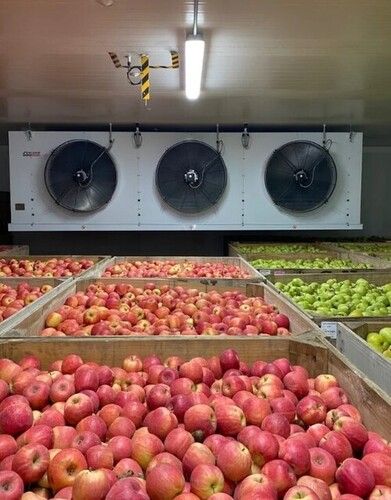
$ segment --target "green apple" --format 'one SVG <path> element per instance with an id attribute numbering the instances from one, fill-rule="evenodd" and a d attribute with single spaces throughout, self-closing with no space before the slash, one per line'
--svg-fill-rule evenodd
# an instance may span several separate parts
<path id="1" fill-rule="evenodd" d="M 378 331 L 380 332 L 379 333 L 385 340 L 391 344 L 391 327 L 384 327 Z"/>

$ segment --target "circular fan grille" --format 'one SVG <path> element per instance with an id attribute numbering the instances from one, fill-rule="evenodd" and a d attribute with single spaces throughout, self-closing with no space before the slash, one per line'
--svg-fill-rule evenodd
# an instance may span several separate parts
<path id="1" fill-rule="evenodd" d="M 117 182 L 117 172 L 113 161 L 106 148 L 94 142 L 87 140 L 71 140 L 57 147 L 51 154 L 45 166 L 45 183 L 48 191 L 57 204 L 66 209 L 77 212 L 90 212 L 100 209 L 110 201 L 115 190 Z"/>
<path id="2" fill-rule="evenodd" d="M 265 184 L 268 192 L 274 203 L 282 208 L 296 212 L 306 212 L 314 210 L 325 204 L 334 191 L 337 179 L 337 170 L 333 159 L 327 150 L 318 144 L 308 141 L 293 141 L 282 146 L 273 153 L 267 164 L 265 174 Z"/>
<path id="3" fill-rule="evenodd" d="M 224 192 L 227 181 L 227 173 L 225 164 L 221 156 L 214 148 L 203 142 L 194 140 L 189 140 L 178 143 L 169 148 L 160 159 L 156 171 L 156 184 L 161 197 L 170 206 L 181 213 L 198 213 L 206 210 L 216 204 Z"/>

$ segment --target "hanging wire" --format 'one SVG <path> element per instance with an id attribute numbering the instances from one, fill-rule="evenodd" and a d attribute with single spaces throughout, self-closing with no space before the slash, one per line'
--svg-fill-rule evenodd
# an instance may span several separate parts
<path id="1" fill-rule="evenodd" d="M 193 34 L 195 37 L 198 33 L 198 0 L 194 0 L 194 8 L 193 27 Z"/>

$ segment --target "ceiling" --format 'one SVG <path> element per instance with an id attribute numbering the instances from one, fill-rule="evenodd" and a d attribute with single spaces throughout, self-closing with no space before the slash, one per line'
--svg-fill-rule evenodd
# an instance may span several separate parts
<path id="1" fill-rule="evenodd" d="M 149 53 L 153 64 L 168 64 L 170 49 L 178 49 L 183 56 L 185 34 L 192 24 L 192 2 L 187 0 L 115 0 L 112 6 L 104 7 L 93 0 L 0 0 L 0 121 L 4 123 L 104 123 L 213 124 L 238 124 L 245 123 L 271 126 L 317 126 L 324 122 L 330 125 L 349 125 L 386 138 L 391 130 L 391 0 L 200 0 L 200 25 L 207 43 L 202 95 L 197 102 L 187 101 L 184 94 L 183 70 L 154 70 L 151 75 L 152 98 L 148 110 L 141 101 L 138 87 L 129 87 L 124 70 L 115 69 L 107 54 L 110 49 L 123 56 L 131 51 Z"/>

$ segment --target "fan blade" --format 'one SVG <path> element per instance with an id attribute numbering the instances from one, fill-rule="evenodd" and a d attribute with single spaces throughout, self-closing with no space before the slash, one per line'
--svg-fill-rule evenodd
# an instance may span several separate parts
<path id="1" fill-rule="evenodd" d="M 110 52 L 108 53 L 113 63 L 116 68 L 121 68 L 122 66 L 118 57 L 116 53 L 112 52 Z"/>

